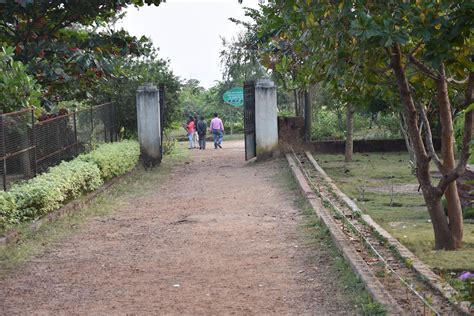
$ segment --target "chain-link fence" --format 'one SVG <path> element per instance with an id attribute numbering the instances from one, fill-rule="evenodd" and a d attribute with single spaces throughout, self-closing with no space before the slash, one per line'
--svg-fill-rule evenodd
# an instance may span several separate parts
<path id="1" fill-rule="evenodd" d="M 115 103 L 104 104 L 47 119 L 42 121 L 37 121 L 31 109 L 0 115 L 0 172 L 3 190 L 7 190 L 15 181 L 32 178 L 38 173 L 44 172 L 50 167 L 58 164 L 63 160 L 69 160 L 88 150 L 97 142 L 112 142 L 118 140 L 118 127 Z"/>

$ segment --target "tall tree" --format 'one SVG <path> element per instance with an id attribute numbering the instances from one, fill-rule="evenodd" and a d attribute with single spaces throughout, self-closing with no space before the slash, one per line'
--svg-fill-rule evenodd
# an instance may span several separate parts
<path id="1" fill-rule="evenodd" d="M 289 65 L 295 66 L 298 73 L 297 80 L 335 81 L 334 87 L 349 91 L 340 95 L 358 95 L 362 97 L 372 90 L 384 90 L 390 100 L 394 93 L 398 94 L 406 124 L 408 134 L 416 162 L 416 173 L 433 224 L 436 249 L 455 249 L 461 246 L 463 231 L 462 213 L 454 180 L 464 172 L 468 158 L 473 126 L 472 110 L 465 110 L 463 139 L 457 164 L 454 154 L 453 113 L 467 108 L 472 102 L 473 76 L 474 64 L 472 59 L 474 20 L 474 6 L 471 1 L 397 1 L 377 2 L 360 0 L 352 1 L 344 0 L 333 2 L 310 0 L 276 0 L 263 8 L 261 15 L 255 17 L 261 40 L 266 43 L 267 54 L 282 53 L 280 58 L 269 58 L 262 52 L 262 59 L 277 60 L 279 70 L 284 69 L 287 74 L 291 73 Z M 432 104 L 439 116 L 442 146 L 441 157 L 437 156 L 432 141 L 432 133 L 424 98 L 428 93 L 427 88 L 435 91 Z M 434 161 L 443 176 L 436 186 L 432 182 L 430 171 L 430 161 Z M 465 95 L 465 102 L 453 105 L 449 94 L 460 94 L 463 90 Z M 445 216 L 441 201 L 443 194 L 448 202 L 448 216 Z M 289 52 L 294 52 L 303 59 L 298 60 Z"/>

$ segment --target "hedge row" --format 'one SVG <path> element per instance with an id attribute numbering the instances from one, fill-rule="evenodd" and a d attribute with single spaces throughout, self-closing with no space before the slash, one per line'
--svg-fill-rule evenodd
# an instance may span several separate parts
<path id="1" fill-rule="evenodd" d="M 123 141 L 118 143 L 104 144 L 87 154 L 82 155 L 71 161 L 62 163 L 49 169 L 49 171 L 29 180 L 15 185 L 7 192 L 0 192 L 0 232 L 8 229 L 12 225 L 39 217 L 59 208 L 67 202 L 85 193 L 93 191 L 102 185 L 107 180 L 130 171 L 138 163 L 139 153 L 139 144 L 134 141 Z"/>
<path id="2" fill-rule="evenodd" d="M 104 144 L 87 154 L 79 156 L 78 159 L 83 161 L 96 163 L 100 170 L 101 178 L 106 181 L 114 177 L 125 173 L 133 169 L 138 161 L 139 155 L 139 144 L 135 141 L 126 140 L 119 143 L 110 143 Z"/>

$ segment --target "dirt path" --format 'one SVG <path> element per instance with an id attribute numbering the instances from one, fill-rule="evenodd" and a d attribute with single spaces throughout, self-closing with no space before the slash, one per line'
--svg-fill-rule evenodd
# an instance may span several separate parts
<path id="1" fill-rule="evenodd" d="M 330 271 L 331 258 L 325 251 L 312 254 L 299 227 L 303 218 L 294 202 L 294 193 L 285 188 L 285 179 L 279 176 L 285 166 L 281 161 L 249 164 L 243 161 L 243 142 L 226 142 L 223 150 L 192 151 L 191 162 L 177 166 L 169 177 L 154 192 L 134 201 L 105 218 L 93 218 L 83 229 L 41 255 L 34 258 L 3 280 L 0 289 L 0 314 L 22 313 L 27 314 L 108 314 L 113 313 L 166 314 L 354 314 L 333 282 L 335 278 Z"/>

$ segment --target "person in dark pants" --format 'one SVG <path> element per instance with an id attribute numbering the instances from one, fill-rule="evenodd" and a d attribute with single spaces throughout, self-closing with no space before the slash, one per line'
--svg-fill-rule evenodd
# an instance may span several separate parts
<path id="1" fill-rule="evenodd" d="M 206 138 L 207 124 L 202 115 L 200 117 L 197 123 L 197 131 L 199 138 L 199 148 L 203 150 L 205 150 L 206 144 Z"/>

